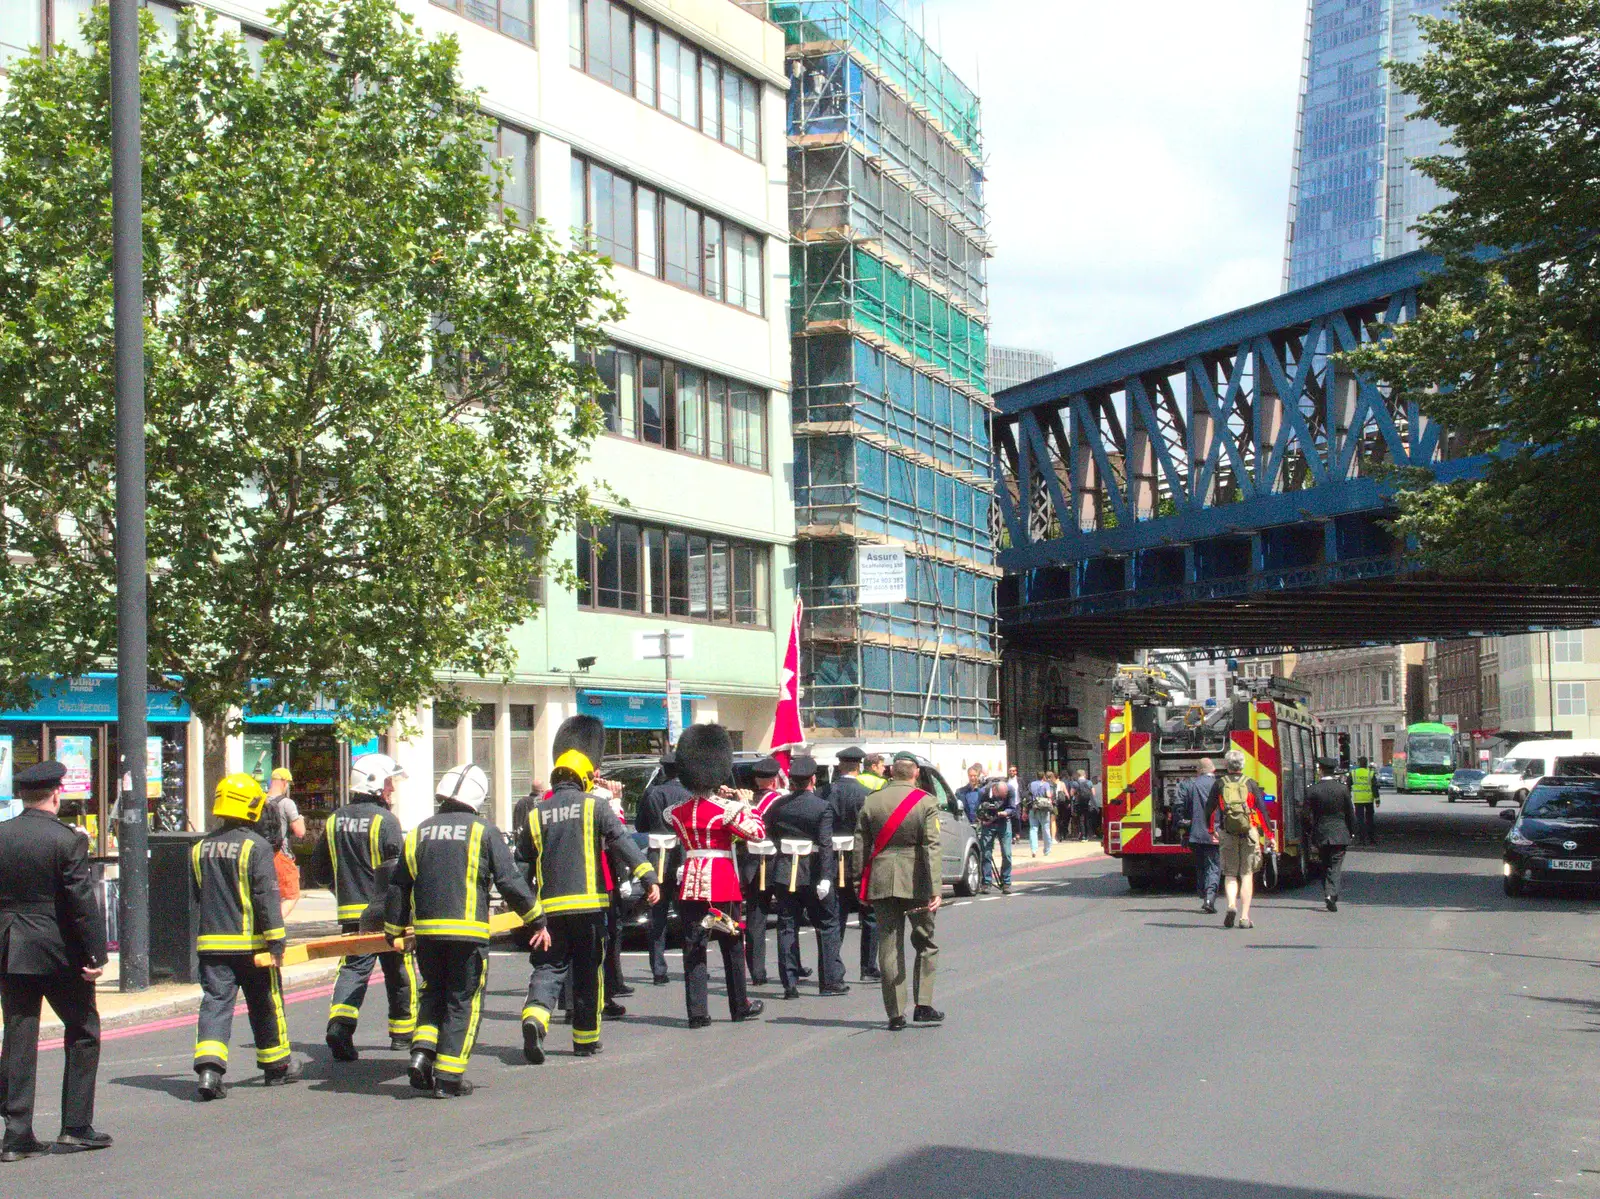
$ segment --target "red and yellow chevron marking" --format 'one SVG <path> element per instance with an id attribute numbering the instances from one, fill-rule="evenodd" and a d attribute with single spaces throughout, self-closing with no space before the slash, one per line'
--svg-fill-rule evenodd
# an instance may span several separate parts
<path id="1" fill-rule="evenodd" d="M 1232 744 L 1246 755 L 1245 775 L 1258 783 L 1264 794 L 1273 798 L 1266 806 L 1269 820 L 1277 821 L 1282 829 L 1281 804 L 1281 758 L 1277 735 L 1277 721 L 1275 705 L 1272 701 L 1259 701 L 1248 704 L 1249 726 L 1248 730 L 1234 730 L 1231 735 Z"/>
<path id="2" fill-rule="evenodd" d="M 1106 744 L 1104 756 L 1104 836 L 1108 852 L 1117 853 L 1151 849 L 1149 828 L 1152 817 L 1151 735 L 1133 731 L 1133 712 L 1131 704 L 1108 707 L 1106 714 Z M 1111 844 L 1111 828 L 1120 830 L 1120 844 Z"/>

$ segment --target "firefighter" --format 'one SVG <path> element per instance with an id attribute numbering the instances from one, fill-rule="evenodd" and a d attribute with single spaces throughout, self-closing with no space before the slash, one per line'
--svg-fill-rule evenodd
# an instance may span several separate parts
<path id="1" fill-rule="evenodd" d="M 351 769 L 352 802 L 331 814 L 315 855 L 325 877 L 331 872 L 341 930 L 346 934 L 362 931 L 361 917 L 373 900 L 384 900 L 394 861 L 403 849 L 404 835 L 399 819 L 390 811 L 396 781 L 407 776 L 388 754 L 368 753 L 354 759 Z M 408 1050 L 416 1027 L 417 992 L 414 962 L 408 953 L 347 955 L 341 961 L 333 992 L 325 1038 L 335 1061 L 348 1062 L 359 1059 L 353 1038 L 373 967 L 381 963 L 388 1000 L 388 1028 L 391 1050 Z"/>
<path id="2" fill-rule="evenodd" d="M 291 1057 L 279 968 L 286 943 L 272 848 L 256 828 L 266 805 L 266 794 L 252 774 L 238 773 L 225 776 L 217 785 L 213 812 L 221 826 L 195 844 L 191 856 L 192 888 L 200 912 L 197 946 L 202 993 L 193 1063 L 202 1100 L 223 1099 L 235 1001 L 243 991 L 265 1086 L 299 1081 L 301 1068 Z M 257 966 L 254 954 L 269 950 L 275 960 L 271 966 Z"/>
<path id="3" fill-rule="evenodd" d="M 410 1084 L 439 1098 L 456 1098 L 472 1091 L 464 1076 L 478 1029 L 487 974 L 491 884 L 533 930 L 532 944 L 549 944 L 543 913 L 533 892 L 516 869 L 504 839 L 480 814 L 489 792 L 488 779 L 478 766 L 464 763 L 444 773 L 435 791 L 440 810 L 407 835 L 387 895 L 384 930 L 399 950 L 408 924 L 414 929 L 416 966 L 420 979 L 417 1026 L 411 1042 Z"/>
<path id="4" fill-rule="evenodd" d="M 774 904 L 773 888 L 774 876 L 772 867 L 776 849 L 770 839 L 759 839 L 739 844 L 740 878 L 745 907 L 745 957 L 751 983 L 762 987 L 768 982 L 766 959 L 766 923 Z M 764 757 L 751 766 L 754 785 L 753 811 L 764 820 L 766 812 L 783 793 L 777 789 L 781 767 L 774 757 Z"/>
<path id="5" fill-rule="evenodd" d="M 1350 786 L 1357 819 L 1357 842 L 1376 846 L 1375 821 L 1376 791 L 1376 773 L 1370 766 L 1367 758 L 1363 756 L 1358 759 L 1358 765 L 1350 771 Z"/>
<path id="6" fill-rule="evenodd" d="M 647 887 L 647 900 L 652 906 L 661 900 L 657 876 L 616 813 L 608 795 L 593 791 L 604 748 L 604 726 L 592 716 L 569 717 L 558 729 L 553 746 L 552 791 L 532 808 L 519 845 L 519 854 L 530 867 L 549 926 L 548 937 L 529 954 L 532 970 L 522 1017 L 524 1057 L 532 1064 L 543 1063 L 550 1018 L 564 984 L 571 980 L 573 1048 L 576 1057 L 601 1053 L 601 1006 L 604 1001 L 604 962 L 608 914 L 613 898 L 603 869 L 607 858 L 616 863 L 618 877 Z"/>
<path id="7" fill-rule="evenodd" d="M 791 793 L 772 804 L 764 818 L 768 835 L 779 849 L 774 861 L 778 921 L 777 944 L 779 972 L 785 999 L 799 998 L 799 924 L 802 913 L 808 917 L 817 934 L 819 958 L 819 993 L 824 996 L 848 994 L 839 947 L 838 911 L 830 899 L 834 886 L 833 809 L 811 788 L 818 768 L 811 757 L 795 757 L 790 764 Z"/>
<path id="8" fill-rule="evenodd" d="M 686 728 L 676 747 L 678 775 L 691 797 L 666 813 L 684 852 L 679 878 L 679 910 L 684 930 L 683 955 L 689 1028 L 696 1029 L 709 1026 L 707 939 L 717 939 L 723 961 L 731 1019 L 738 1022 L 755 1018 L 765 1009 L 762 1001 L 748 999 L 742 942 L 744 938 L 743 895 L 732 847 L 735 839 L 758 841 L 767 836 L 763 820 L 749 805 L 750 792 L 733 792 L 728 786 L 733 776 L 731 738 L 721 725 L 707 724 Z"/>

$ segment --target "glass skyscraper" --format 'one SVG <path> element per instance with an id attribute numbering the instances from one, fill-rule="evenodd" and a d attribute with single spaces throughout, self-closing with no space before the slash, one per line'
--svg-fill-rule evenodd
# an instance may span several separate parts
<path id="1" fill-rule="evenodd" d="M 1284 270 L 1284 290 L 1300 288 L 1420 246 L 1413 224 L 1443 198 L 1440 188 L 1410 165 L 1410 160 L 1441 152 L 1446 134 L 1435 122 L 1409 120 L 1417 101 L 1394 87 L 1383 64 L 1391 60 L 1416 61 L 1428 50 L 1414 19 L 1419 16 L 1445 16 L 1448 0 L 1309 0 Z"/>

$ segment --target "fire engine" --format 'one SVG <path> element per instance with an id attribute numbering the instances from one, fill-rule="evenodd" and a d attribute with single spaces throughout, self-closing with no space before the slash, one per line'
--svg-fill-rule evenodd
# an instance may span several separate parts
<path id="1" fill-rule="evenodd" d="M 1131 889 L 1146 890 L 1160 881 L 1194 877 L 1193 857 L 1188 847 L 1191 813 L 1176 797 L 1180 782 L 1197 774 L 1200 758 L 1210 757 L 1220 774 L 1226 751 L 1239 748 L 1245 755 L 1245 774 L 1261 786 L 1268 826 L 1261 886 L 1300 885 L 1309 880 L 1314 851 L 1303 828 L 1302 804 L 1306 790 L 1316 778 L 1315 762 L 1322 742 L 1319 725 L 1309 709 L 1309 691 L 1287 679 L 1234 680 L 1233 695 L 1215 706 L 1176 702 L 1158 670 L 1121 666 L 1112 682 L 1112 701 L 1106 709 L 1103 741 L 1104 849 L 1119 859 Z"/>

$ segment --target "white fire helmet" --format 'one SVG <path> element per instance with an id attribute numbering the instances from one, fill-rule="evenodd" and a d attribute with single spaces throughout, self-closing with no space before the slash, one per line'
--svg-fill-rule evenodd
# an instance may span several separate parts
<path id="1" fill-rule="evenodd" d="M 382 753 L 367 753 L 354 758 L 351 767 L 350 789 L 353 794 L 377 796 L 382 796 L 386 782 L 391 779 L 401 779 L 407 777 L 406 771 L 390 756 Z"/>
<path id="2" fill-rule="evenodd" d="M 475 764 L 463 764 L 452 768 L 443 775 L 436 789 L 436 799 L 449 800 L 469 806 L 475 811 L 481 811 L 489 795 L 489 782 L 483 770 Z"/>

